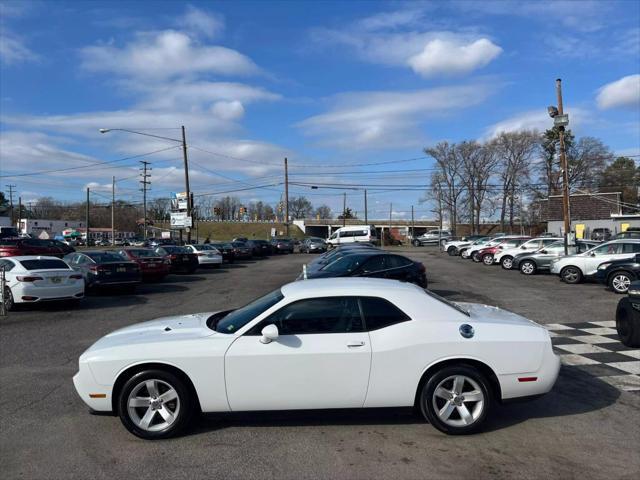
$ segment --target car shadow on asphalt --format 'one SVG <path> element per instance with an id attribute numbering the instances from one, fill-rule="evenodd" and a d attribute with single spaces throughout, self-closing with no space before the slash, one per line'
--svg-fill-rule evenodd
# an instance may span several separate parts
<path id="1" fill-rule="evenodd" d="M 165 282 L 172 283 L 172 282 L 181 283 L 188 283 L 202 281 L 206 280 L 205 277 L 189 274 L 178 274 L 180 275 L 171 276 L 166 279 Z"/>
<path id="2" fill-rule="evenodd" d="M 506 428 L 536 418 L 546 418 L 572 416 L 596 411 L 614 404 L 621 394 L 620 390 L 596 377 L 575 367 L 563 365 L 556 383 L 551 392 L 537 399 L 527 402 L 515 402 L 498 406 L 488 418 L 483 431 L 487 432 Z"/>

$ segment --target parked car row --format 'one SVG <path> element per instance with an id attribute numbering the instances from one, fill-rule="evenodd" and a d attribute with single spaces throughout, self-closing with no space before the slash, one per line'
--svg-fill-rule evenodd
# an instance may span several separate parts
<path id="1" fill-rule="evenodd" d="M 483 263 L 488 266 L 499 265 L 506 270 L 516 270 L 525 275 L 532 275 L 543 272 L 559 275 L 565 283 L 574 284 L 587 280 L 596 280 L 606 285 L 616 293 L 627 293 L 630 283 L 640 278 L 640 240 L 624 234 L 619 238 L 602 243 L 588 240 L 578 240 L 568 247 L 568 255 L 565 255 L 564 239 L 544 236 L 535 238 L 520 236 L 483 237 L 471 242 L 452 241 L 445 244 L 443 249 L 451 256 L 459 255 L 464 258 Z"/>

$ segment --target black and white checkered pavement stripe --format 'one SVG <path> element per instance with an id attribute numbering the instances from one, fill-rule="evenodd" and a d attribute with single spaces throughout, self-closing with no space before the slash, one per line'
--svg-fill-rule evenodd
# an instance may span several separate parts
<path id="1" fill-rule="evenodd" d="M 615 327 L 615 321 L 605 321 L 601 322 L 586 322 L 562 324 L 549 324 L 545 325 L 551 336 L 555 351 L 560 357 L 563 364 L 577 368 L 590 374 L 621 390 L 640 393 L 640 349 L 626 347 L 620 342 Z"/>

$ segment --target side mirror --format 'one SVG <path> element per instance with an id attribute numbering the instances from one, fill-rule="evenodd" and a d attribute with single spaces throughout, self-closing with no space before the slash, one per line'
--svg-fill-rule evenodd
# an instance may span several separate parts
<path id="1" fill-rule="evenodd" d="M 261 332 L 262 336 L 260 340 L 261 343 L 266 344 L 270 343 L 273 341 L 277 340 L 279 336 L 279 332 L 277 326 L 273 324 L 271 324 L 264 327 Z"/>
<path id="2" fill-rule="evenodd" d="M 544 254 L 547 254 L 548 252 L 548 251 L 544 249 L 543 248 L 540 252 Z"/>
<path id="3" fill-rule="evenodd" d="M 592 252 L 590 255 L 591 257 L 595 257 L 596 256 L 595 252 Z"/>

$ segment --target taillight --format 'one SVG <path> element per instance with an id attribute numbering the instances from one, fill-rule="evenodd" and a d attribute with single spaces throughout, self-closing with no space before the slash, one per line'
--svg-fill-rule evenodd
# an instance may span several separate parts
<path id="1" fill-rule="evenodd" d="M 17 280 L 23 282 L 33 282 L 39 280 L 44 280 L 44 278 L 43 277 L 35 276 L 16 276 Z"/>
<path id="2" fill-rule="evenodd" d="M 79 280 L 83 278 L 82 275 L 74 274 L 69 276 L 70 279 L 75 279 Z"/>
<path id="3" fill-rule="evenodd" d="M 417 262 L 418 268 L 420 272 L 425 272 L 426 270 L 424 264 L 420 263 L 421 262 Z"/>
<path id="4" fill-rule="evenodd" d="M 172 255 L 169 255 L 169 258 L 173 260 L 177 259 L 178 257 L 178 256 L 174 254 L 170 254 Z"/>

